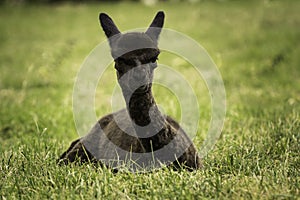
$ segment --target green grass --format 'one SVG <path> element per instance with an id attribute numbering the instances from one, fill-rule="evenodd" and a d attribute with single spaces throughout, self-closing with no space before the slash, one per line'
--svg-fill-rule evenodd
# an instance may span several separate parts
<path id="1" fill-rule="evenodd" d="M 110 199 L 277 199 L 300 199 L 300 193 L 300 71 L 300 1 L 289 1 L 204 1 L 196 4 L 182 3 L 162 3 L 152 7 L 131 3 L 112 4 L 31 6 L 0 6 L 0 179 L 0 199 L 91 199 L 95 198 Z M 109 13 L 122 30 L 144 27 L 149 24 L 156 11 L 163 9 L 167 14 L 165 26 L 181 32 L 192 37 L 206 48 L 220 69 L 225 84 L 227 96 L 227 115 L 221 137 L 215 147 L 204 160 L 204 168 L 196 172 L 175 171 L 164 169 L 152 173 L 140 174 L 123 173 L 113 174 L 109 170 L 96 168 L 89 164 L 60 167 L 56 165 L 56 159 L 77 136 L 72 113 L 72 90 L 77 71 L 86 56 L 97 44 L 105 39 L 98 22 L 99 11 Z M 202 92 L 196 95 L 200 101 L 203 118 L 200 122 L 199 135 L 195 142 L 199 148 L 209 124 L 210 114 L 209 97 L 202 83 L 197 83 L 193 78 L 193 71 L 184 63 L 179 66 L 174 66 L 191 79 L 192 85 Z M 99 117 L 110 112 L 110 100 L 112 85 L 116 83 L 113 69 L 108 69 L 103 79 L 105 87 L 98 87 L 96 111 Z M 165 97 L 161 88 L 156 88 L 155 93 L 157 99 L 163 106 L 165 111 L 178 118 L 180 114 L 171 106 L 178 104 L 171 94 Z M 170 65 L 176 61 L 174 56 L 162 53 L 159 62 Z M 173 105 L 165 101 L 174 101 Z"/>

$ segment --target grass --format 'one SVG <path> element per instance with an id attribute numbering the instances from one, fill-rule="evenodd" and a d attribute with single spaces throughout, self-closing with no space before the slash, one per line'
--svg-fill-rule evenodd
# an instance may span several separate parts
<path id="1" fill-rule="evenodd" d="M 96 198 L 109 199 L 275 199 L 300 199 L 300 161 L 299 157 L 300 141 L 300 58 L 300 28 L 299 1 L 289 1 L 202 1 L 196 4 L 163 2 L 153 7 L 148 7 L 135 3 L 93 4 L 67 4 L 47 6 L 38 5 L 14 6 L 0 6 L 0 145 L 0 199 L 92 199 Z M 72 90 L 77 71 L 86 56 L 97 44 L 105 39 L 98 22 L 98 12 L 106 12 L 112 15 L 122 31 L 148 25 L 155 12 L 161 9 L 167 13 L 166 27 L 185 33 L 193 38 L 205 47 L 218 66 L 223 77 L 227 94 L 227 115 L 221 137 L 215 147 L 204 160 L 204 169 L 192 173 L 183 171 L 177 172 L 167 169 L 145 174 L 120 173 L 115 175 L 106 169 L 96 168 L 89 164 L 60 167 L 56 165 L 56 159 L 68 146 L 71 141 L 78 137 L 73 120 L 72 111 Z M 207 90 L 193 79 L 193 73 L 185 62 L 176 66 L 176 57 L 162 53 L 159 62 L 175 67 L 190 78 L 193 86 L 202 90 L 197 96 L 201 103 L 203 117 L 198 130 L 200 137 L 194 141 L 199 148 L 210 120 Z M 109 102 L 115 78 L 113 70 L 109 68 L 103 80 L 104 87 L 98 87 L 96 111 L 100 117 L 110 111 Z M 165 111 L 179 118 L 178 114 L 171 105 L 177 105 L 176 99 L 172 99 L 172 94 L 165 97 L 160 89 L 156 87 L 155 94 Z M 166 100 L 172 100 L 175 104 L 165 103 Z"/>

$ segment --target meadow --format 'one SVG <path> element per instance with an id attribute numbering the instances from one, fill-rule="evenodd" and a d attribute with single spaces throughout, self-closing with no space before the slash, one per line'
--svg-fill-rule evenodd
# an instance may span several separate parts
<path id="1" fill-rule="evenodd" d="M 300 193 L 300 22 L 300 2 L 291 0 L 285 1 L 202 1 L 194 3 L 184 2 L 161 2 L 152 6 L 131 2 L 111 3 L 39 5 L 0 5 L 0 199 L 7 199 L 250 199 L 300 199 Z M 226 91 L 226 117 L 221 136 L 214 148 L 203 160 L 203 169 L 194 172 L 176 171 L 166 168 L 150 173 L 135 174 L 126 172 L 114 174 L 109 169 L 98 168 L 91 164 L 58 166 L 56 162 L 61 153 L 68 148 L 70 142 L 78 137 L 73 119 L 72 104 L 73 85 L 78 71 L 85 58 L 96 45 L 105 40 L 105 36 L 99 26 L 98 17 L 99 12 L 105 12 L 111 15 L 122 31 L 147 26 L 158 10 L 164 10 L 166 14 L 165 27 L 181 32 L 191 37 L 204 47 L 217 65 L 223 78 Z M 199 89 L 197 95 L 200 102 L 203 119 L 200 120 L 195 144 L 200 148 L 210 121 L 210 107 L 209 96 L 204 83 L 193 82 L 194 73 L 185 62 L 179 61 L 175 56 L 162 52 L 159 58 L 159 62 L 172 66 L 190 78 L 193 86 Z M 107 71 L 103 79 L 103 86 L 97 88 L 95 109 L 99 118 L 111 111 L 110 102 L 111 93 L 116 77 L 112 66 Z M 155 96 L 167 113 L 178 119 L 178 106 L 171 94 L 166 96 L 159 88 L 154 88 Z"/>

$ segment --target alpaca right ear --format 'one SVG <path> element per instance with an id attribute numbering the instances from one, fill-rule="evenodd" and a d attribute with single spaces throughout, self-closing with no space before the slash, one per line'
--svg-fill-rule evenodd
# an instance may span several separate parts
<path id="1" fill-rule="evenodd" d="M 161 32 L 162 28 L 164 24 L 164 20 L 165 16 L 163 11 L 159 11 L 154 18 L 149 28 L 147 29 L 146 34 L 150 36 L 156 43 L 158 39 Z"/>
<path id="2" fill-rule="evenodd" d="M 102 27 L 102 28 L 106 35 L 108 39 L 113 36 L 117 34 L 120 34 L 120 32 L 117 27 L 114 23 L 112 19 L 106 14 L 104 13 L 100 13 L 99 17 L 100 23 Z"/>

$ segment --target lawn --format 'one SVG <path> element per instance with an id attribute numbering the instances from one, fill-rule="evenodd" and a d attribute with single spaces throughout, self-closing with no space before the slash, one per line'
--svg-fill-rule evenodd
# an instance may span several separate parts
<path id="1" fill-rule="evenodd" d="M 1 199 L 145 199 L 300 199 L 300 193 L 300 16 L 300 1 L 201 1 L 197 3 L 179 2 L 175 3 L 165 2 L 152 6 L 129 2 L 106 4 L 80 4 L 0 6 L 0 177 L 0 195 Z M 57 166 L 56 161 L 60 154 L 69 146 L 70 142 L 78 137 L 73 119 L 72 104 L 73 85 L 78 71 L 85 58 L 97 44 L 105 40 L 105 36 L 99 26 L 98 17 L 99 12 L 105 12 L 111 15 L 121 30 L 128 30 L 147 26 L 158 10 L 164 10 L 166 14 L 165 27 L 181 32 L 191 37 L 204 47 L 217 65 L 223 78 L 226 91 L 226 118 L 221 136 L 214 148 L 203 160 L 203 169 L 193 172 L 162 169 L 151 173 L 135 174 L 126 172 L 114 174 L 110 170 L 96 167 L 91 164 L 63 166 Z M 210 121 L 210 108 L 209 95 L 204 83 L 194 79 L 194 73 L 189 64 L 170 54 L 162 52 L 158 62 L 175 68 L 190 79 L 192 86 L 196 89 L 202 116 L 194 143 L 200 148 Z M 95 109 L 99 117 L 111 112 L 110 101 L 116 77 L 112 67 L 107 69 L 101 85 L 97 89 Z M 155 87 L 154 92 L 157 100 L 166 112 L 179 120 L 180 116 L 178 104 L 171 94 L 164 92 L 160 87 Z"/>

